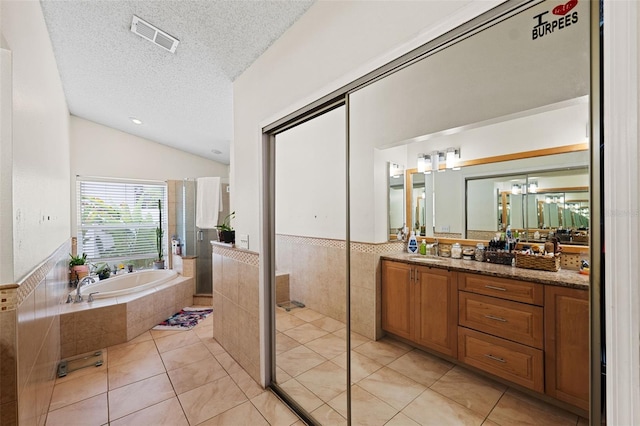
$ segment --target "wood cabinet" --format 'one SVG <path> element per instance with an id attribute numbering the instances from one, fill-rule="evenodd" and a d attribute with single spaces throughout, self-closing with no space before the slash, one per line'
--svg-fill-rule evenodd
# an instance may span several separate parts
<path id="1" fill-rule="evenodd" d="M 546 394 L 586 410 L 589 410 L 589 352 L 589 300 L 587 291 L 569 288 L 548 286 L 545 290 L 545 340 Z"/>
<path id="2" fill-rule="evenodd" d="M 385 331 L 414 342 L 419 345 L 452 357 L 457 356 L 457 287 L 454 273 L 441 269 L 410 265 L 405 263 L 384 260 L 382 266 L 382 327 Z"/>

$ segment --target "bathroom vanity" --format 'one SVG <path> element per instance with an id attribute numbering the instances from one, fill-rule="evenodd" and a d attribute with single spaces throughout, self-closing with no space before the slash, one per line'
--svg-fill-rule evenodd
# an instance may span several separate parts
<path id="1" fill-rule="evenodd" d="M 416 346 L 480 370 L 507 381 L 567 403 L 581 410 L 588 411 L 589 391 L 589 307 L 588 292 L 589 278 L 575 271 L 563 270 L 556 272 L 537 271 L 480 262 L 434 257 L 424 257 L 404 253 L 382 256 L 382 329 Z"/>

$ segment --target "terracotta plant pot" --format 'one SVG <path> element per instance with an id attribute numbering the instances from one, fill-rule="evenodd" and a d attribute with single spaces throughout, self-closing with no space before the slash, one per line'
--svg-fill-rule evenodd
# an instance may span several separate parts
<path id="1" fill-rule="evenodd" d="M 72 267 L 72 272 L 71 276 L 72 280 L 75 279 L 80 280 L 89 274 L 89 265 L 84 264 L 86 265 L 76 265 Z"/>

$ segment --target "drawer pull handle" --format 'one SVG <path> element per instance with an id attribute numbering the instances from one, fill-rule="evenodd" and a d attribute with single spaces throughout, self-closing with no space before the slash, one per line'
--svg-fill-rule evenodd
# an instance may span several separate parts
<path id="1" fill-rule="evenodd" d="M 507 322 L 507 319 L 499 317 L 498 317 L 491 315 L 484 315 L 484 317 L 489 319 L 498 321 L 503 322 Z"/>
<path id="2" fill-rule="evenodd" d="M 497 357 L 490 354 L 485 354 L 484 356 L 492 360 L 497 361 L 502 363 L 506 363 L 506 361 L 502 358 Z"/>
<path id="3" fill-rule="evenodd" d="M 499 287 L 490 285 L 485 285 L 485 289 L 486 288 L 494 290 L 502 291 L 506 291 L 506 289 L 504 288 Z"/>

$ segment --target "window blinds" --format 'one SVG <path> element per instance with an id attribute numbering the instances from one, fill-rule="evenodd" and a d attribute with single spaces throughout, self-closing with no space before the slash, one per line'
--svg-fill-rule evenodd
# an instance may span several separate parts
<path id="1" fill-rule="evenodd" d="M 144 259 L 154 259 L 158 257 L 156 233 L 160 217 L 158 203 L 160 199 L 162 208 L 163 252 L 166 253 L 167 218 L 166 209 L 166 184 L 161 182 L 156 183 L 84 178 L 77 178 L 77 231 L 78 253 L 84 252 L 91 261 L 117 262 Z"/>

